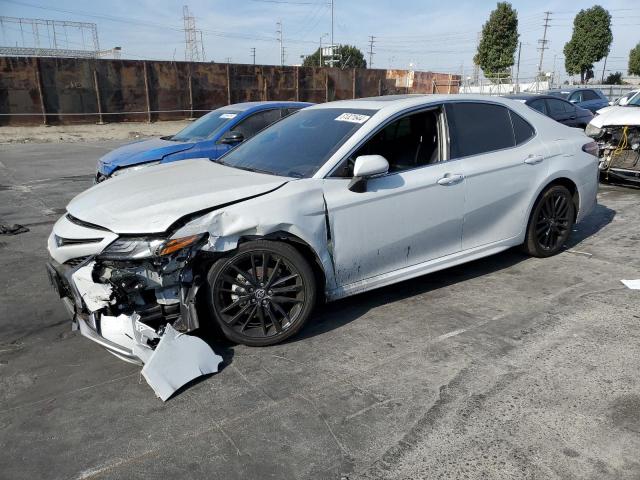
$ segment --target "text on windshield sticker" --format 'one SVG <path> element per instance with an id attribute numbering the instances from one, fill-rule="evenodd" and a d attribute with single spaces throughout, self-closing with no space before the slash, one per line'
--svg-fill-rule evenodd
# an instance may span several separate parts
<path id="1" fill-rule="evenodd" d="M 343 113 L 334 120 L 361 124 L 367 121 L 371 116 L 366 115 L 351 113 Z"/>

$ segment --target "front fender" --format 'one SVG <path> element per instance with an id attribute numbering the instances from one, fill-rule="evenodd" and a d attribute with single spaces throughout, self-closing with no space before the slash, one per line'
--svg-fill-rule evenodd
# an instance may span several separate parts
<path id="1" fill-rule="evenodd" d="M 175 232 L 172 238 L 176 238 L 205 232 L 209 233 L 208 242 L 202 247 L 202 251 L 217 252 L 225 252 L 237 248 L 240 239 L 246 237 L 260 238 L 279 232 L 285 232 L 298 238 L 309 246 L 319 260 L 323 269 L 326 281 L 325 289 L 330 290 L 336 286 L 326 218 L 327 213 L 320 179 L 304 179 L 290 182 L 273 192 L 213 211 L 189 222 Z"/>

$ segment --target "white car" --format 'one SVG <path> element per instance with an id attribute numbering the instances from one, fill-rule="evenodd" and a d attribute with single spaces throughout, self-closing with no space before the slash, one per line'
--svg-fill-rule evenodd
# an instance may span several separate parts
<path id="1" fill-rule="evenodd" d="M 602 113 L 594 117 L 585 130 L 586 134 L 598 142 L 599 150 L 601 178 L 605 180 L 613 180 L 640 185 L 640 94 L 636 94 L 629 99 L 625 105 L 612 106 L 600 111 Z"/>
<path id="2" fill-rule="evenodd" d="M 533 256 L 547 257 L 560 251 L 575 223 L 586 217 L 597 201 L 597 145 L 580 131 L 562 125 L 519 102 L 493 97 L 465 95 L 408 95 L 333 102 L 309 107 L 281 120 L 218 160 L 196 159 L 162 165 L 96 185 L 73 199 L 48 240 L 50 276 L 82 333 L 124 359 L 143 362 L 168 327 L 186 333 L 202 326 L 216 326 L 228 339 L 248 345 L 261 346 L 278 343 L 298 332 L 309 318 L 317 301 L 336 299 L 395 283 L 493 254 L 520 245 Z"/>

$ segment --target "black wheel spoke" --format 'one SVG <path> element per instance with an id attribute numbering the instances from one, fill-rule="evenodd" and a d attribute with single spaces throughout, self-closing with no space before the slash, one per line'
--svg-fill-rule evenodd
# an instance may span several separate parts
<path id="1" fill-rule="evenodd" d="M 271 287 L 277 287 L 275 286 L 281 285 L 285 283 L 298 277 L 300 275 L 296 274 L 292 274 L 287 276 L 280 278 L 272 283 Z"/>
<path id="2" fill-rule="evenodd" d="M 304 301 L 302 300 L 297 298 L 291 297 L 278 296 L 274 296 L 270 298 L 273 303 L 301 303 Z"/>
<path id="3" fill-rule="evenodd" d="M 270 287 L 275 279 L 275 278 L 278 273 L 278 269 L 280 265 L 282 259 L 278 258 L 271 274 L 265 285 L 265 288 L 270 288 Z"/>
<path id="4" fill-rule="evenodd" d="M 251 264 L 251 270 L 254 281 L 254 285 L 258 285 L 258 280 L 257 269 L 255 261 L 255 255 L 251 254 L 250 256 Z"/>
<path id="5" fill-rule="evenodd" d="M 244 332 L 249 323 L 255 315 L 256 311 L 258 310 L 258 306 L 256 305 L 255 304 L 252 310 L 247 317 L 246 321 L 243 323 L 240 329 L 240 332 Z"/>
<path id="6" fill-rule="evenodd" d="M 249 273 L 242 270 L 236 266 L 232 264 L 231 268 L 235 271 L 248 282 L 255 286 L 255 282 L 254 281 Z"/>
<path id="7" fill-rule="evenodd" d="M 291 285 L 293 286 L 288 286 L 277 288 L 271 288 L 271 290 L 274 294 L 293 293 L 301 291 L 303 289 L 302 285 Z"/>
<path id="8" fill-rule="evenodd" d="M 271 306 L 268 304 L 265 308 L 267 314 L 277 333 L 283 332 L 282 331 L 282 325 L 280 322 L 271 311 Z"/>
<path id="9" fill-rule="evenodd" d="M 239 321 L 243 314 L 247 312 L 247 311 L 251 306 L 252 305 L 248 303 L 242 307 L 227 323 L 231 326 L 234 326 Z"/>
<path id="10" fill-rule="evenodd" d="M 246 296 L 241 296 L 230 304 L 221 310 L 221 313 L 225 313 L 231 310 L 249 299 L 249 296 L 245 295 Z"/>
<path id="11" fill-rule="evenodd" d="M 287 324 L 291 323 L 291 320 L 288 314 L 276 303 L 273 304 L 274 309 L 280 313 L 283 317 Z"/>
<path id="12" fill-rule="evenodd" d="M 269 254 L 265 252 L 265 253 L 262 254 L 262 268 L 261 283 L 264 285 L 266 282 L 266 278 L 268 269 L 268 265 L 270 258 Z"/>

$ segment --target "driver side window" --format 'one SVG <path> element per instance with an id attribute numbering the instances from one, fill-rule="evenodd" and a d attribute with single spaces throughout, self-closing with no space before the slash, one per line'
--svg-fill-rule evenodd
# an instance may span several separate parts
<path id="1" fill-rule="evenodd" d="M 281 114 L 279 109 L 274 109 L 265 111 L 258 112 L 250 116 L 242 121 L 232 129 L 232 131 L 241 133 L 246 141 L 268 126 L 280 119 Z"/>
<path id="2" fill-rule="evenodd" d="M 365 155 L 381 155 L 388 160 L 390 173 L 417 168 L 442 161 L 439 121 L 441 114 L 441 109 L 434 109 L 405 116 L 389 124 L 374 135 L 348 158 L 333 176 L 348 178 L 353 177 L 353 167 L 358 156 Z"/>

